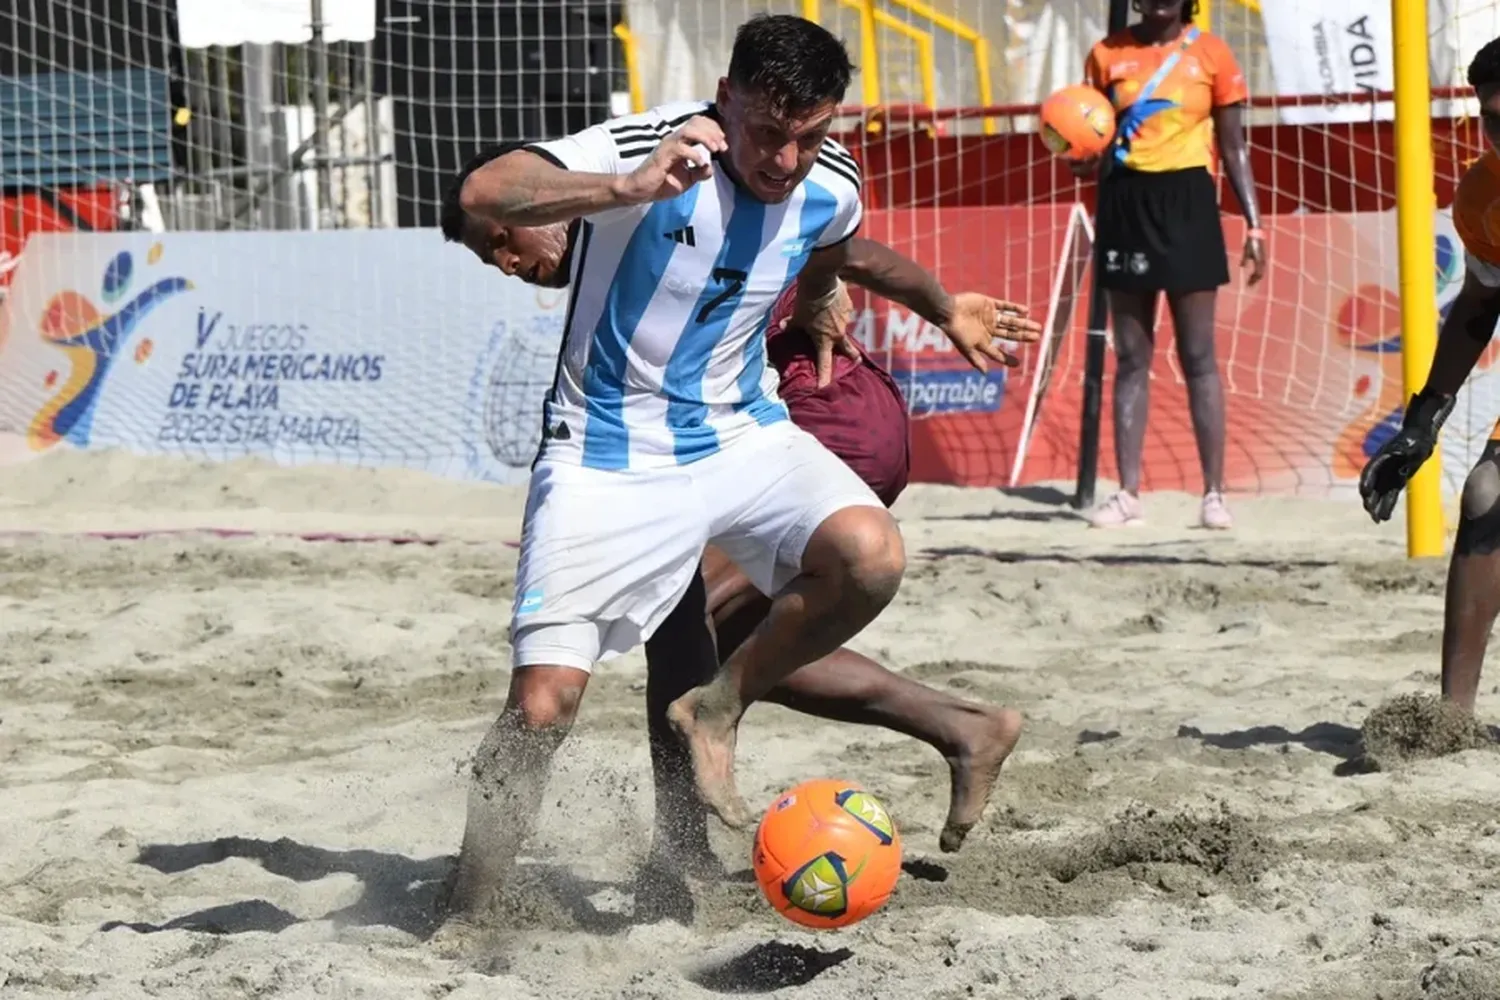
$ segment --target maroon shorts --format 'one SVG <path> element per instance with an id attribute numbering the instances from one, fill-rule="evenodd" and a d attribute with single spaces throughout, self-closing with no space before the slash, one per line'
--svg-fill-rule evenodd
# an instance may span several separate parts
<path id="1" fill-rule="evenodd" d="M 839 358 L 834 379 L 827 387 L 817 387 L 814 350 L 810 339 L 799 331 L 783 331 L 769 338 L 768 357 L 781 376 L 779 392 L 795 424 L 815 437 L 843 461 L 890 507 L 908 484 L 910 468 L 909 418 L 905 401 L 893 377 L 868 357 L 856 362 Z"/>

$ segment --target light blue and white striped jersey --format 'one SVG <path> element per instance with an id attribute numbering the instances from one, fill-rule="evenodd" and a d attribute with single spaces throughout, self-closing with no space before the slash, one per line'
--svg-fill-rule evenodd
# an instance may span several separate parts
<path id="1" fill-rule="evenodd" d="M 544 456 L 602 469 L 639 469 L 689 463 L 714 453 L 748 430 L 788 418 L 777 392 L 777 374 L 766 362 L 765 330 L 773 306 L 816 250 L 835 245 L 854 235 L 862 218 L 859 168 L 846 149 L 827 139 L 810 174 L 782 204 L 768 205 L 736 185 L 723 168 L 674 199 L 595 214 L 582 221 L 572 253 L 571 293 L 557 375 L 544 407 Z M 715 114 L 711 102 L 674 103 L 602 123 L 566 137 L 527 147 L 562 167 L 580 172 L 626 174 L 642 164 L 661 140 L 696 114 Z"/>

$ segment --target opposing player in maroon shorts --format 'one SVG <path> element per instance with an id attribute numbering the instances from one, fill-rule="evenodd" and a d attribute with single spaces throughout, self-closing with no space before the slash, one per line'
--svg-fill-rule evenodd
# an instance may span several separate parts
<path id="1" fill-rule="evenodd" d="M 952 782 L 949 813 L 939 843 L 944 851 L 956 851 L 982 814 L 1001 766 L 1019 738 L 1022 717 L 1013 709 L 963 701 L 892 672 L 853 650 L 842 649 L 791 674 L 766 700 L 834 721 L 878 725 L 924 740 L 948 760 Z M 720 870 L 707 839 L 706 810 L 696 795 L 688 753 L 665 716 L 668 704 L 712 675 L 719 661 L 742 643 L 766 615 L 771 604 L 723 554 L 709 547 L 699 579 L 646 644 L 648 721 L 656 792 L 656 828 L 652 860 L 709 874 Z M 907 406 L 893 377 L 856 347 L 820 360 L 813 339 L 801 327 L 789 325 L 794 288 L 785 292 L 767 331 L 767 354 L 780 377 L 779 393 L 793 420 L 849 465 L 889 507 L 907 485 L 910 461 Z M 902 304 L 935 324 L 959 310 L 980 310 L 999 330 L 1034 325 L 1020 308 L 973 293 L 951 296 L 922 267 L 883 245 L 855 237 L 843 278 Z M 463 243 L 486 264 L 534 284 L 558 288 L 567 284 L 575 225 L 507 229 L 465 217 L 455 201 L 445 206 L 442 227 L 446 240 Z M 846 328 L 853 308 L 844 292 L 815 322 Z"/>

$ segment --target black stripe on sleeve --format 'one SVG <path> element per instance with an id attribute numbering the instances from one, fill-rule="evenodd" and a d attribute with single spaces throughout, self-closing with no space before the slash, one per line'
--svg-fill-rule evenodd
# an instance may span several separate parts
<path id="1" fill-rule="evenodd" d="M 541 157 L 558 168 L 566 170 L 569 169 L 567 165 L 551 151 L 540 145 L 536 144 L 529 144 L 521 148 Z"/>
<path id="2" fill-rule="evenodd" d="M 858 172 L 821 155 L 817 159 L 818 164 L 849 182 L 858 193 L 862 188 L 861 182 Z"/>

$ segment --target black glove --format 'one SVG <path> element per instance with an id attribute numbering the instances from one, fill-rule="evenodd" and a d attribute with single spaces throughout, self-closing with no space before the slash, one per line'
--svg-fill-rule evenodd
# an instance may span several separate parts
<path id="1" fill-rule="evenodd" d="M 1436 446 L 1440 429 L 1454 406 L 1455 398 L 1430 395 L 1425 389 L 1413 397 L 1405 411 L 1401 429 L 1383 445 L 1368 462 L 1361 473 L 1359 487 L 1365 509 L 1377 524 L 1390 518 L 1401 493 L 1410 479 L 1429 458 Z"/>

